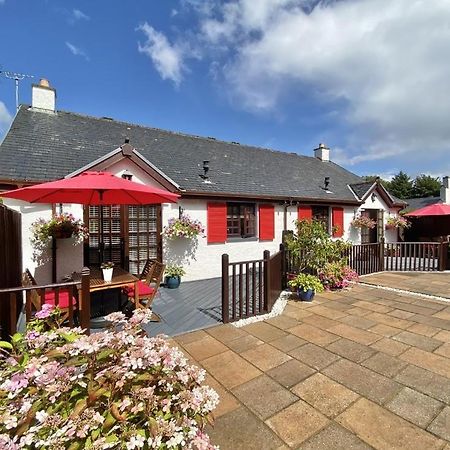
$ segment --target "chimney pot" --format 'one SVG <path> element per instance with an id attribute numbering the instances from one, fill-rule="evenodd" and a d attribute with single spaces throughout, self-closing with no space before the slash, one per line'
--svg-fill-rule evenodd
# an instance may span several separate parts
<path id="1" fill-rule="evenodd" d="M 322 161 L 326 162 L 330 161 L 330 150 L 325 144 L 321 143 L 320 143 L 318 147 L 314 150 L 314 156 L 318 159 Z"/>
<path id="2" fill-rule="evenodd" d="M 49 80 L 42 78 L 38 84 L 32 84 L 32 108 L 37 109 L 43 111 L 51 112 L 55 112 L 56 108 L 56 90 L 50 86 Z"/>

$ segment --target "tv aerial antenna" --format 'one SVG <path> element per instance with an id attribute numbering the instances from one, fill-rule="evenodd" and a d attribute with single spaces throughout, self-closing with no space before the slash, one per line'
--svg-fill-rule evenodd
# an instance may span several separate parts
<path id="1" fill-rule="evenodd" d="M 15 81 L 15 90 L 16 106 L 16 110 L 20 109 L 19 108 L 19 82 L 25 79 L 26 78 L 35 78 L 33 77 L 35 76 L 26 74 L 18 73 L 10 71 L 0 70 L 0 75 L 3 75 L 4 77 Z"/>

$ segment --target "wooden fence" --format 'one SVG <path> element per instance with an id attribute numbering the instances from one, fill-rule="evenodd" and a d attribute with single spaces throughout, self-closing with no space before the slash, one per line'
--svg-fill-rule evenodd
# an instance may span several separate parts
<path id="1" fill-rule="evenodd" d="M 279 252 L 271 256 L 269 251 L 264 251 L 262 259 L 249 261 L 230 262 L 227 254 L 222 254 L 222 319 L 224 323 L 232 322 L 242 319 L 267 313 L 271 311 L 274 304 L 284 287 L 284 267 L 285 257 L 283 244 L 281 244 Z"/>
<path id="2" fill-rule="evenodd" d="M 22 260 L 21 235 L 21 214 L 10 209 L 0 203 L 0 289 L 21 285 Z M 9 313 L 8 308 L 8 299 L 0 293 L 0 330 L 1 338 L 5 339 L 11 334 Z M 16 312 L 20 306 L 22 300 L 18 297 L 14 306 Z"/>
<path id="3" fill-rule="evenodd" d="M 380 243 L 360 244 L 353 245 L 343 253 L 348 259 L 348 264 L 360 275 L 366 275 L 372 273 L 384 271 L 444 271 L 448 266 L 448 254 L 449 242 L 402 242 L 390 243 L 378 242 Z M 296 273 L 299 266 L 298 262 L 298 258 L 293 257 L 287 249 L 286 253 L 285 264 L 287 273 Z"/>
<path id="4" fill-rule="evenodd" d="M 74 306 L 70 300 L 68 303 L 68 308 L 62 310 L 69 327 L 80 326 L 85 329 L 88 334 L 90 331 L 90 270 L 84 267 L 81 273 L 81 282 L 73 282 L 54 284 L 13 287 L 0 289 L 0 299 L 3 307 L 6 312 L 5 317 L 9 334 L 6 338 L 17 331 L 17 319 L 22 309 L 24 295 L 25 297 L 24 309 L 27 322 L 33 319 L 34 313 L 44 302 L 46 292 L 54 292 L 55 305 L 60 305 L 60 297 L 64 294 L 69 299 L 76 298 L 76 303 Z"/>

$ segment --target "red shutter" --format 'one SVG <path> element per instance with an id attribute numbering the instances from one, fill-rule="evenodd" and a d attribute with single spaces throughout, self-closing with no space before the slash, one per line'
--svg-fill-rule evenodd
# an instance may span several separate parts
<path id="1" fill-rule="evenodd" d="M 227 208 L 226 203 L 207 203 L 207 243 L 222 243 L 226 242 L 227 234 Z"/>
<path id="2" fill-rule="evenodd" d="M 275 234 L 274 205 L 269 205 L 263 204 L 259 206 L 259 240 L 274 240 Z"/>
<path id="3" fill-rule="evenodd" d="M 298 206 L 298 220 L 302 220 L 306 219 L 308 220 L 312 220 L 312 210 L 311 206 L 307 205 L 300 205 L 302 206 Z"/>
<path id="4" fill-rule="evenodd" d="M 332 210 L 332 221 L 333 233 L 333 237 L 342 237 L 344 233 L 344 209 L 341 207 L 333 207 Z"/>

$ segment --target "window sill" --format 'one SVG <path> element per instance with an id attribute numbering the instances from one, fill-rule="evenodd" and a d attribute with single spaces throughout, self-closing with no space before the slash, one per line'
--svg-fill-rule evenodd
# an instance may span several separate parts
<path id="1" fill-rule="evenodd" d="M 244 242 L 254 242 L 258 241 L 258 237 L 229 237 L 231 238 L 227 238 L 227 243 Z"/>

